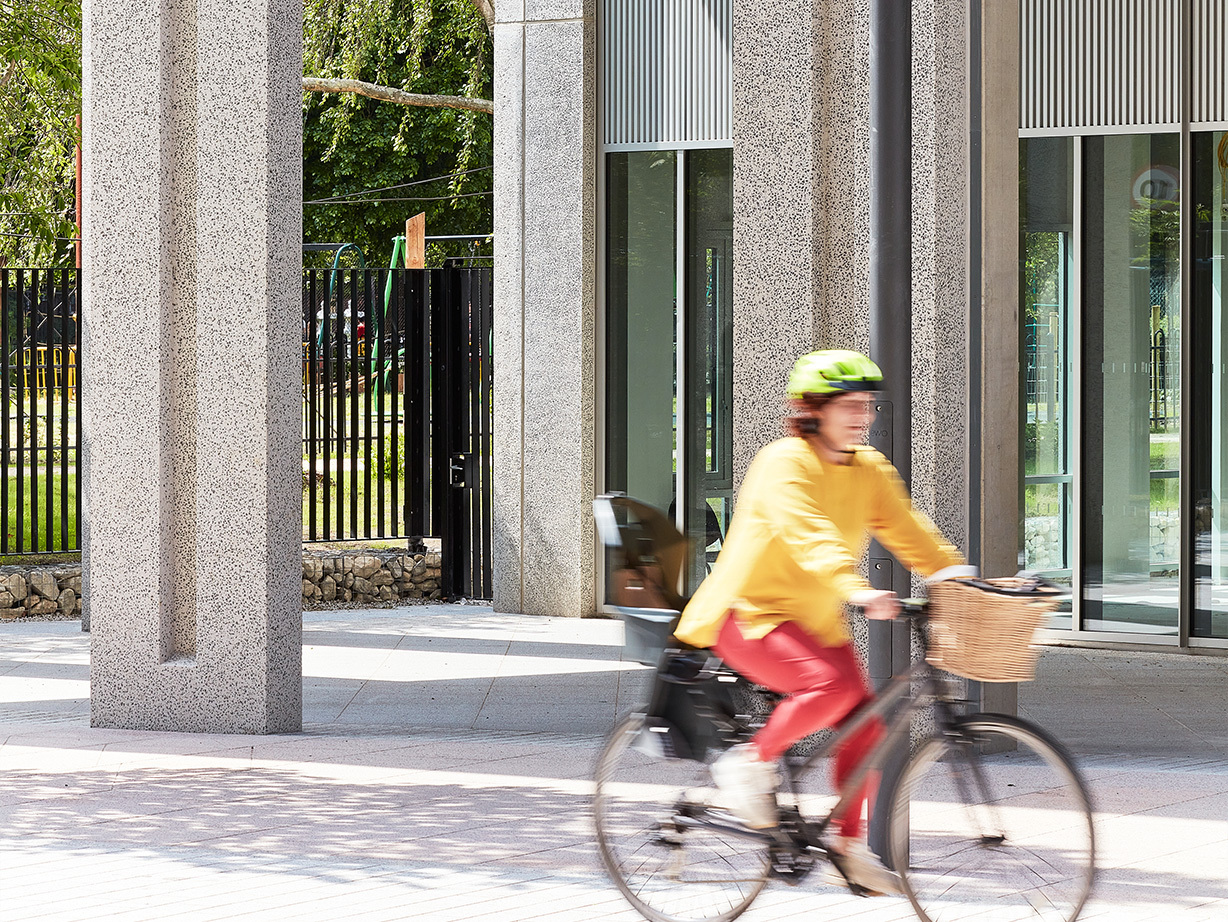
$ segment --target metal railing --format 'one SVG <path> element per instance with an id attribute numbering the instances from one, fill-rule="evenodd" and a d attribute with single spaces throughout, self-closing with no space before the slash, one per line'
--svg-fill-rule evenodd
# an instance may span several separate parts
<path id="1" fill-rule="evenodd" d="M 491 373 L 492 270 L 453 268 L 437 269 L 309 269 L 303 273 L 303 376 L 304 540 L 308 542 L 404 538 L 414 547 L 430 535 L 442 543 L 444 592 L 450 596 L 489 597 L 491 589 Z"/>
<path id="2" fill-rule="evenodd" d="M 0 397 L 7 412 L 0 436 L 0 555 L 71 551 L 79 549 L 78 524 L 81 518 L 81 446 L 80 386 L 82 370 L 77 336 L 81 278 L 78 269 L 0 268 Z"/>

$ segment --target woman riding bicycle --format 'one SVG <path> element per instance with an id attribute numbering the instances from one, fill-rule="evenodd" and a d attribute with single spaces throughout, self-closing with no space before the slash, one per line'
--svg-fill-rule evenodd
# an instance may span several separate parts
<path id="1" fill-rule="evenodd" d="M 750 680 L 786 696 L 749 743 L 731 748 L 712 765 L 712 777 L 733 808 L 747 824 L 762 829 L 777 824 L 775 762 L 796 742 L 822 728 L 836 726 L 871 697 L 852 646 L 843 607 L 855 604 L 872 619 L 894 619 L 900 608 L 896 593 L 873 589 L 857 569 L 871 534 L 907 565 L 927 577 L 953 575 L 964 560 L 925 516 L 915 510 L 896 471 L 880 453 L 862 444 L 875 413 L 875 394 L 882 386 L 882 372 L 868 357 L 854 351 L 828 350 L 804 355 L 794 366 L 787 386 L 789 435 L 761 449 L 747 472 L 729 530 L 713 570 L 684 610 L 675 634 L 684 643 L 713 648 L 719 657 Z M 845 874 L 865 889 L 878 892 L 897 890 L 894 876 L 876 861 L 863 843 L 863 815 L 869 783 L 840 821 L 834 850 L 844 855 Z M 881 736 L 881 726 L 869 725 L 836 755 L 835 784 L 841 785 Z"/>

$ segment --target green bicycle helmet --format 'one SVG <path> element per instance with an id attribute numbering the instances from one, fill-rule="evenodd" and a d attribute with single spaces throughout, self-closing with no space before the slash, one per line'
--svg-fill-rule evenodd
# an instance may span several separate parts
<path id="1" fill-rule="evenodd" d="M 824 396 L 854 391 L 877 391 L 882 389 L 883 376 L 880 368 L 864 354 L 850 350 L 821 350 L 804 355 L 797 360 L 788 379 L 787 396 L 791 399 L 802 399 L 808 396 Z"/>

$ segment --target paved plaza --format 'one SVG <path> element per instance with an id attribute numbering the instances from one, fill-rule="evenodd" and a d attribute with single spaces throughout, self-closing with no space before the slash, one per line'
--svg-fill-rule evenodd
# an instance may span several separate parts
<path id="1" fill-rule="evenodd" d="M 588 810 L 589 778 L 597 749 L 616 716 L 640 700 L 646 670 L 622 658 L 620 623 L 501 615 L 477 606 L 423 606 L 387 610 L 311 612 L 304 614 L 304 733 L 269 738 L 90 729 L 88 718 L 88 638 L 75 622 L 0 625 L 0 922 L 200 922 L 237 919 L 247 922 L 610 920 L 639 919 L 599 871 Z M 1228 658 L 1053 649 L 1043 656 L 1039 680 L 1021 688 L 1021 712 L 1045 724 L 1080 755 L 1097 805 L 1102 874 L 1086 919 L 1228 922 Z M 903 898 L 856 899 L 814 877 L 800 888 L 771 886 L 744 918 L 749 921 L 841 919 L 880 922 L 915 918 Z"/>

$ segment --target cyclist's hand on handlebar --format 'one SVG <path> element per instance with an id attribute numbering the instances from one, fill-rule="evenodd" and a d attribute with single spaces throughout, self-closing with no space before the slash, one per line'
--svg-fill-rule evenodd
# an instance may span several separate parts
<path id="1" fill-rule="evenodd" d="M 886 590 L 860 590 L 852 594 L 849 599 L 850 604 L 857 606 L 863 609 L 867 618 L 878 620 L 894 620 L 901 612 L 901 605 L 898 597 L 894 592 Z"/>

